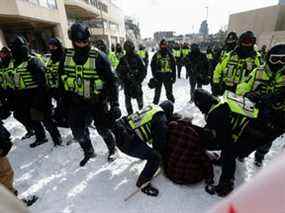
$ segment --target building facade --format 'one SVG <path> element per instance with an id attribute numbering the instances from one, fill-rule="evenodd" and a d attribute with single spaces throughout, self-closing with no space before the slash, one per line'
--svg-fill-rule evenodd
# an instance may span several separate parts
<path id="1" fill-rule="evenodd" d="M 280 1 L 280 4 L 274 6 L 243 12 L 230 15 L 228 31 L 234 31 L 239 34 L 245 31 L 250 30 L 256 34 L 258 46 L 262 46 L 264 44 L 269 47 L 270 47 L 277 43 L 284 42 L 285 40 L 285 4 Z"/>
<path id="2" fill-rule="evenodd" d="M 47 48 L 47 41 L 51 36 L 55 36 L 61 39 L 63 43 L 66 47 L 70 47 L 71 44 L 68 38 L 68 29 L 71 24 L 78 21 L 83 22 L 89 26 L 92 36 L 92 40 L 100 39 L 104 39 L 109 46 L 113 43 L 122 43 L 125 39 L 125 34 L 124 15 L 120 8 L 113 4 L 111 0 L 0 0 L 0 48 L 7 45 L 12 35 L 17 33 L 23 35 L 28 41 L 31 46 L 31 48 L 38 52 L 45 52 Z"/>
<path id="3" fill-rule="evenodd" d="M 29 43 L 34 50 L 39 51 L 44 51 L 46 48 L 46 41 L 49 37 L 54 36 L 61 38 L 64 44 L 68 46 L 71 43 L 68 41 L 67 30 L 67 20 L 64 6 L 63 1 L 59 0 L 0 0 L 0 47 L 6 46 L 12 36 L 17 33 L 22 35 L 26 37 Z"/>
<path id="4" fill-rule="evenodd" d="M 109 48 L 113 44 L 119 43 L 123 43 L 125 39 L 125 32 L 124 15 L 121 9 L 116 6 L 111 0 L 65 0 L 65 4 L 66 12 L 68 20 L 68 24 L 70 25 L 75 22 L 79 21 L 84 23 L 89 26 L 91 34 L 91 40 L 94 41 L 98 39 L 103 39 Z"/>

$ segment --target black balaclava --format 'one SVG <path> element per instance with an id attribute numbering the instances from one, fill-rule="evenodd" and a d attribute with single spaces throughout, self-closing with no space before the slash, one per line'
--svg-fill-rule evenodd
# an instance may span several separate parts
<path id="1" fill-rule="evenodd" d="M 283 68 L 284 68 L 284 64 L 280 63 L 274 64 L 270 62 L 270 58 L 272 55 L 276 55 L 277 57 L 279 54 L 281 58 L 283 56 L 285 59 L 285 44 L 279 44 L 275 46 L 270 49 L 268 53 L 267 58 L 266 60 L 269 67 L 271 71 L 271 72 L 275 73 Z M 284 61 L 285 63 L 285 60 Z"/>
<path id="2" fill-rule="evenodd" d="M 256 38 L 252 31 L 246 31 L 240 35 L 238 43 L 237 52 L 239 56 L 239 57 L 244 58 L 250 57 L 256 54 L 254 50 L 254 46 L 256 42 Z"/>
<path id="3" fill-rule="evenodd" d="M 229 51 L 234 50 L 237 44 L 238 38 L 237 34 L 234 32 L 230 32 L 227 37 L 225 41 L 225 47 L 227 51 Z"/>
<path id="4" fill-rule="evenodd" d="M 57 49 L 53 50 L 49 50 L 51 54 L 51 60 L 55 62 L 61 60 L 62 57 L 64 53 L 63 47 L 60 41 L 56 38 L 50 38 L 48 42 L 48 45 L 53 45 L 57 47 Z"/>
<path id="5" fill-rule="evenodd" d="M 122 49 L 122 46 L 118 43 L 116 46 L 116 52 L 120 53 L 120 52 L 124 51 Z"/>
<path id="6" fill-rule="evenodd" d="M 200 50 L 198 44 L 194 43 L 191 45 L 191 54 L 195 56 L 199 54 L 200 52 Z"/>
<path id="7" fill-rule="evenodd" d="M 29 54 L 29 50 L 27 42 L 24 37 L 18 35 L 14 37 L 10 43 L 9 46 L 11 50 L 12 57 L 15 59 L 15 63 L 18 64 L 26 60 L 27 60 Z"/>
<path id="8" fill-rule="evenodd" d="M 69 31 L 69 39 L 72 41 L 74 49 L 75 49 L 75 56 L 74 58 L 78 64 L 83 64 L 87 59 L 91 48 L 90 43 L 90 35 L 91 37 L 89 30 L 87 26 L 81 23 L 76 23 L 72 25 Z M 75 43 L 75 41 L 88 41 L 89 44 L 85 47 L 82 48 L 77 46 Z"/>
<path id="9" fill-rule="evenodd" d="M 163 54 L 161 55 L 166 55 L 168 52 L 168 44 L 166 40 L 164 39 L 163 38 L 160 42 L 159 48 L 160 46 L 160 52 Z"/>
<path id="10" fill-rule="evenodd" d="M 195 104 L 200 110 L 203 114 L 208 114 L 210 110 L 213 105 L 218 104 L 219 101 L 212 95 L 208 92 L 207 91 L 200 88 L 194 91 L 194 95 L 193 99 Z"/>
<path id="11" fill-rule="evenodd" d="M 168 121 L 170 120 L 173 115 L 174 107 L 173 103 L 171 101 L 167 100 L 165 101 L 164 101 L 160 104 L 158 105 L 161 107 L 165 113 Z"/>

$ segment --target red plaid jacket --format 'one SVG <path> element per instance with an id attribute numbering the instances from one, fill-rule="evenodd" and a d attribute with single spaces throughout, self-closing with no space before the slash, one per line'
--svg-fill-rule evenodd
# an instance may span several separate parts
<path id="1" fill-rule="evenodd" d="M 165 172 L 167 177 L 174 182 L 178 184 L 192 184 L 197 183 L 203 180 L 210 181 L 213 177 L 213 168 L 209 158 L 206 154 L 206 148 L 203 144 L 199 136 L 199 132 L 201 131 L 201 128 L 193 125 L 189 120 L 180 120 L 176 121 L 169 122 L 169 132 L 167 149 L 166 153 Z"/>

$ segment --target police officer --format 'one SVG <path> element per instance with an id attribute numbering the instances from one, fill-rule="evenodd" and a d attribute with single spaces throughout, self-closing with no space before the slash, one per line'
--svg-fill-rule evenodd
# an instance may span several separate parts
<path id="1" fill-rule="evenodd" d="M 145 65 L 146 69 L 148 68 L 149 62 L 149 56 L 148 52 L 145 47 L 144 45 L 140 44 L 139 47 L 139 51 L 138 49 L 137 53 L 142 59 Z"/>
<path id="2" fill-rule="evenodd" d="M 101 39 L 99 40 L 97 40 L 95 44 L 97 48 L 107 55 L 107 57 L 111 63 L 112 69 L 115 70 L 116 70 L 117 67 L 119 63 L 119 61 L 115 53 L 116 52 L 110 51 L 108 51 L 108 48 L 105 42 Z"/>
<path id="3" fill-rule="evenodd" d="M 79 143 L 84 153 L 84 157 L 80 163 L 80 166 L 84 166 L 89 160 L 91 158 L 95 157 L 94 149 L 91 142 L 88 128 L 89 124 L 89 119 L 92 118 L 99 134 L 104 139 L 109 151 L 108 160 L 112 160 L 115 150 L 115 142 L 110 130 L 110 123 L 121 116 L 121 112 L 119 108 L 118 97 L 118 91 L 116 83 L 116 78 L 111 69 L 111 65 L 105 55 L 98 51 L 91 49 L 90 34 L 88 27 L 80 23 L 76 23 L 71 26 L 69 33 L 69 37 L 72 42 L 74 49 L 67 49 L 65 59 L 63 66 L 63 75 L 61 76 L 67 96 L 69 97 L 70 107 L 70 125 L 74 137 Z"/>
<path id="4" fill-rule="evenodd" d="M 44 67 L 38 58 L 29 55 L 29 49 L 26 40 L 20 36 L 15 36 L 10 44 L 12 55 L 14 60 L 11 65 L 10 75 L 13 80 L 13 94 L 14 116 L 20 118 L 25 121 L 29 121 L 32 125 L 32 129 L 35 131 L 36 141 L 29 145 L 33 148 L 48 141 L 42 123 L 43 123 L 51 136 L 55 146 L 61 145 L 62 141 L 61 136 L 55 124 L 51 118 L 51 108 L 50 103 L 46 89 Z"/>
<path id="5" fill-rule="evenodd" d="M 9 80 L 10 78 L 9 73 L 11 73 L 12 67 L 12 56 L 10 51 L 7 47 L 3 47 L 1 51 L 0 74 L 1 82 L 0 80 L 1 96 L 2 102 L 11 110 L 13 110 L 13 93 L 13 79 Z M 24 119 L 27 117 L 22 117 L 17 114 L 14 114 L 14 117 L 24 126 L 26 130 L 26 134 L 20 139 L 24 140 L 27 139 L 33 136 L 34 135 L 34 131 L 31 124 L 30 119 Z"/>
<path id="6" fill-rule="evenodd" d="M 240 95 L 244 95 L 257 104 L 261 111 L 264 116 L 264 122 L 273 122 L 276 132 L 274 132 L 273 137 L 276 137 L 284 132 L 285 132 L 285 126 L 284 122 L 285 116 L 285 61 L 285 44 L 280 44 L 271 48 L 266 57 L 266 64 L 259 67 L 252 71 L 252 72 L 246 80 L 238 85 L 236 93 Z M 257 166 L 261 166 L 265 155 L 270 151 L 271 144 L 267 144 L 266 146 L 259 148 L 255 154 L 255 163 Z"/>
<path id="7" fill-rule="evenodd" d="M 125 53 L 124 52 L 123 48 L 122 48 L 121 44 L 117 43 L 116 46 L 115 50 L 115 54 L 118 60 L 122 59 L 120 58 L 123 57 Z"/>
<path id="8" fill-rule="evenodd" d="M 176 67 L 175 60 L 173 56 L 169 50 L 167 41 L 164 38 L 160 43 L 160 48 L 158 52 L 156 52 L 152 59 L 151 63 L 151 67 L 153 78 L 157 81 L 157 85 L 155 88 L 155 94 L 153 102 L 154 104 L 158 104 L 160 98 L 162 85 L 164 85 L 166 92 L 167 99 L 173 102 L 175 101 L 173 94 L 173 84 L 175 83 L 176 79 Z"/>
<path id="9" fill-rule="evenodd" d="M 222 60 L 225 55 L 226 55 L 235 49 L 237 45 L 238 41 L 238 37 L 236 33 L 234 32 L 229 32 L 229 34 L 228 34 L 223 47 L 222 50 L 220 59 Z"/>
<path id="10" fill-rule="evenodd" d="M 48 45 L 49 51 L 51 55 L 49 59 L 46 64 L 46 70 L 45 74 L 46 80 L 49 96 L 50 101 L 50 105 L 52 105 L 51 101 L 53 97 L 56 101 L 56 106 L 53 110 L 53 118 L 56 123 L 58 126 L 67 127 L 68 125 L 68 117 L 67 115 L 68 113 L 66 109 L 68 104 L 66 99 L 65 98 L 61 89 L 62 85 L 59 85 L 62 83 L 60 77 L 60 70 L 59 68 L 61 63 L 63 63 L 65 55 L 64 53 L 64 49 L 60 40 L 56 38 L 50 38 L 48 41 Z"/>
<path id="11" fill-rule="evenodd" d="M 259 111 L 249 99 L 239 96 L 231 92 L 226 91 L 221 101 L 206 91 L 198 88 L 194 93 L 194 102 L 203 114 L 205 114 L 206 122 L 207 123 L 201 135 L 204 142 L 209 150 L 221 150 L 221 158 L 222 173 L 220 177 L 218 185 L 210 185 L 206 187 L 207 192 L 221 196 L 225 196 L 233 190 L 234 186 L 234 176 L 236 168 L 236 159 L 239 157 L 244 158 L 254 151 L 259 147 L 269 144 L 275 139 L 272 135 L 275 130 L 270 123 L 264 122 L 263 118 L 259 115 Z"/>
<path id="12" fill-rule="evenodd" d="M 193 101 L 193 94 L 196 87 L 201 88 L 204 83 L 205 85 L 209 83 L 209 79 L 208 68 L 209 70 L 208 60 L 205 54 L 201 52 L 199 47 L 198 44 L 194 43 L 191 46 L 191 51 L 189 55 L 184 59 L 187 66 L 187 70 L 189 78 L 190 88 L 191 101 Z"/>
<path id="13" fill-rule="evenodd" d="M 185 66 L 186 70 L 186 78 L 190 77 L 188 75 L 189 70 L 188 72 L 187 67 L 187 57 L 190 53 L 191 51 L 188 43 L 185 42 L 182 46 L 181 53 L 181 58 L 182 56 L 181 63 L 181 67 L 184 66 Z"/>
<path id="14" fill-rule="evenodd" d="M 181 76 L 181 71 L 183 62 L 182 59 L 182 51 L 180 45 L 181 44 L 175 43 L 174 46 L 173 50 L 172 48 L 173 54 L 175 58 L 177 69 L 177 76 L 180 80 Z"/>
<path id="15" fill-rule="evenodd" d="M 124 153 L 130 156 L 141 159 L 147 160 L 147 162 L 137 181 L 136 185 L 141 188 L 142 192 L 152 196 L 158 196 L 159 190 L 152 186 L 150 182 L 158 169 L 165 156 L 166 145 L 167 141 L 167 124 L 173 113 L 173 104 L 169 101 L 165 101 L 158 105 L 149 105 L 140 111 L 125 117 L 116 122 L 113 128 L 113 131 L 116 136 L 118 148 Z M 152 144 L 152 149 L 146 143 Z"/>
<path id="16" fill-rule="evenodd" d="M 125 103 L 127 111 L 128 114 L 132 114 L 133 110 L 131 100 L 132 98 L 136 99 L 138 104 L 138 108 L 141 109 L 143 108 L 143 98 L 142 83 L 147 74 L 147 70 L 142 59 L 135 51 L 135 47 L 133 42 L 129 40 L 127 40 L 124 44 L 124 49 L 126 53 L 121 59 L 117 68 L 117 72 L 120 79 L 123 85 L 125 97 Z"/>
<path id="17" fill-rule="evenodd" d="M 250 31 L 241 34 L 239 39 L 237 48 L 233 51 L 226 55 L 220 63 L 216 67 L 213 77 L 213 85 L 212 90 L 214 95 L 222 95 L 225 90 L 229 90 L 235 92 L 237 84 L 239 84 L 242 80 L 246 78 L 252 70 L 260 65 L 261 59 L 259 53 L 254 50 L 254 45 L 256 42 L 256 36 Z"/>

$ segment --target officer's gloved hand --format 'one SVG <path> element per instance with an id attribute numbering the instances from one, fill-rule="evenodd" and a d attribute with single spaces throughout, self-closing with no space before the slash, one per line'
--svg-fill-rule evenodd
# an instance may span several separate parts
<path id="1" fill-rule="evenodd" d="M 110 112 L 113 119 L 115 120 L 120 118 L 121 116 L 121 111 L 119 107 L 118 106 L 114 106 L 113 108 L 112 106 Z"/>
<path id="2" fill-rule="evenodd" d="M 176 81 L 176 79 L 175 78 L 171 78 L 171 82 L 173 85 Z"/>
<path id="3" fill-rule="evenodd" d="M 258 93 L 252 92 L 248 92 L 243 96 L 245 97 L 252 101 L 252 102 L 257 103 L 259 98 L 257 94 Z"/>

